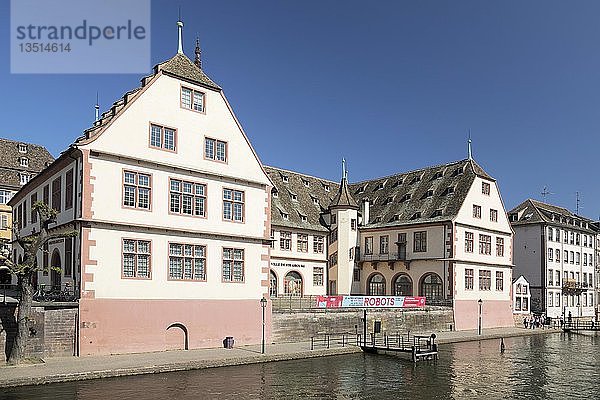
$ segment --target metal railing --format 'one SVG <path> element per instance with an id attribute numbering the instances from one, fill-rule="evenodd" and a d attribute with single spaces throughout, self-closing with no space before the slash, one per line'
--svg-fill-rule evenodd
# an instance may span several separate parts
<path id="1" fill-rule="evenodd" d="M 328 349 L 335 347 L 345 347 L 350 345 L 359 346 L 361 342 L 361 334 L 345 333 L 324 333 L 323 334 L 319 334 L 310 337 L 311 348 L 309 349 L 314 350 L 319 348 Z"/>
<path id="2" fill-rule="evenodd" d="M 359 260 L 368 262 L 377 261 L 407 261 L 406 252 L 392 252 L 388 253 L 363 254 L 362 253 Z"/>

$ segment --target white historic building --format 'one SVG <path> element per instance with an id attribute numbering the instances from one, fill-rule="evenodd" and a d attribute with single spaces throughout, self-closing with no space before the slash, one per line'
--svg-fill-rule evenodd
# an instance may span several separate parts
<path id="1" fill-rule="evenodd" d="M 37 262 L 61 268 L 63 272 L 37 277 L 39 283 L 77 287 L 80 291 L 78 341 L 79 354 L 104 354 L 218 346 L 226 336 L 233 336 L 239 344 L 259 343 L 261 339 L 261 298 L 268 297 L 269 269 L 269 230 L 271 183 L 222 90 L 202 71 L 198 47 L 194 63 L 183 54 L 180 43 L 179 52 L 172 58 L 155 66 L 152 74 L 143 78 L 139 87 L 127 92 L 45 170 L 30 181 L 12 198 L 10 205 L 23 211 L 22 235 L 26 235 L 36 228 L 35 215 L 31 213 L 31 204 L 41 199 L 60 212 L 52 231 L 73 228 L 80 232 L 76 238 L 52 241 Z"/>
<path id="2" fill-rule="evenodd" d="M 575 214 L 564 208 L 528 199 L 509 212 L 509 217 L 515 233 L 515 250 L 514 255 L 515 273 L 524 276 L 530 282 L 531 296 L 531 310 L 536 313 L 542 313 L 553 318 L 570 314 L 574 317 L 590 317 L 595 315 L 596 300 L 595 295 L 597 238 L 598 228 L 597 223 Z"/>
<path id="3" fill-rule="evenodd" d="M 513 325 L 511 302 L 512 264 L 512 233 L 496 182 L 472 158 L 460 161 L 367 181 L 349 184 L 345 175 L 339 185 L 311 177 L 311 184 L 302 184 L 303 175 L 273 168 L 269 172 L 275 186 L 272 195 L 272 225 L 275 248 L 288 246 L 281 239 L 282 231 L 295 233 L 301 226 L 295 214 L 307 214 L 304 205 L 312 205 L 310 222 L 314 233 L 318 231 L 314 223 L 317 219 L 328 231 L 326 253 L 328 264 L 326 275 L 327 284 L 309 294 L 351 294 L 425 296 L 428 304 L 445 304 L 454 307 L 456 329 L 474 329 L 477 325 L 480 299 L 484 327 Z M 335 188 L 338 193 L 325 196 L 320 190 L 325 183 L 331 192 Z M 272 275 L 281 274 L 277 266 L 271 268 Z"/>

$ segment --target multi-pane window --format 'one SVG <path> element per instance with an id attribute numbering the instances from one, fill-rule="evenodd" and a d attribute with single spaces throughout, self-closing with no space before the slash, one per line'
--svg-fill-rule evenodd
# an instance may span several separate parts
<path id="1" fill-rule="evenodd" d="M 49 185 L 45 185 L 43 189 L 43 202 L 44 204 L 49 206 Z"/>
<path id="2" fill-rule="evenodd" d="M 479 254 L 490 255 L 491 253 L 491 236 L 482 234 L 480 234 L 479 237 Z"/>
<path id="3" fill-rule="evenodd" d="M 338 261 L 338 254 L 336 251 L 329 256 L 329 267 L 333 267 L 333 266 L 337 265 Z"/>
<path id="4" fill-rule="evenodd" d="M 205 158 L 207 159 L 214 160 L 222 162 L 227 162 L 227 142 L 214 139 L 210 138 L 205 138 Z"/>
<path id="5" fill-rule="evenodd" d="M 291 250 L 291 232 L 284 231 L 280 231 L 280 249 L 288 251 Z"/>
<path id="6" fill-rule="evenodd" d="M 351 219 L 351 230 L 355 231 L 357 228 L 357 219 Z"/>
<path id="7" fill-rule="evenodd" d="M 363 253 L 370 255 L 373 253 L 373 237 L 365 237 L 365 252 Z"/>
<path id="8" fill-rule="evenodd" d="M 549 248 L 548 251 L 548 259 L 549 261 L 553 261 L 553 256 L 554 252 L 552 248 Z"/>
<path id="9" fill-rule="evenodd" d="M 427 250 L 427 232 L 425 231 L 421 231 L 417 232 L 414 232 L 414 237 L 413 235 L 414 242 L 414 246 L 413 248 L 414 252 L 426 252 Z"/>
<path id="10" fill-rule="evenodd" d="M 64 275 L 66 276 L 70 276 L 72 275 L 73 267 L 72 269 L 73 263 L 73 253 L 72 255 L 73 239 L 71 238 L 65 238 L 65 260 Z"/>
<path id="11" fill-rule="evenodd" d="M 12 198 L 12 192 L 7 190 L 0 190 L 0 204 L 7 204 L 10 199 Z"/>
<path id="12" fill-rule="evenodd" d="M 496 271 L 496 290 L 499 291 L 503 291 L 504 286 L 503 273 L 502 271 Z"/>
<path id="13" fill-rule="evenodd" d="M 313 252 L 316 253 L 323 253 L 324 251 L 324 237 L 322 236 L 314 236 L 313 241 Z"/>
<path id="14" fill-rule="evenodd" d="M 565 264 L 569 262 L 569 253 L 566 249 L 563 254 L 564 256 L 563 261 Z"/>
<path id="15" fill-rule="evenodd" d="M 385 235 L 380 237 L 380 254 L 387 254 L 389 251 L 389 236 Z"/>
<path id="16" fill-rule="evenodd" d="M 122 275 L 126 278 L 150 278 L 151 265 L 150 261 L 151 255 L 151 246 L 150 241 L 130 239 L 123 239 L 122 266 Z"/>
<path id="17" fill-rule="evenodd" d="M 170 179 L 170 212 L 172 213 L 205 217 L 206 215 L 206 185 L 197 183 L 174 179 Z"/>
<path id="18" fill-rule="evenodd" d="M 489 270 L 479 270 L 479 290 L 485 290 L 483 291 L 491 290 L 491 271 Z"/>
<path id="19" fill-rule="evenodd" d="M 574 264 L 575 257 L 574 256 L 574 252 L 572 251 L 570 251 L 570 263 L 573 264 Z"/>
<path id="20" fill-rule="evenodd" d="M 229 189 L 223 189 L 223 219 L 228 221 L 243 222 L 244 220 L 244 192 L 239 190 Z"/>
<path id="21" fill-rule="evenodd" d="M 490 221 L 495 222 L 499 221 L 498 220 L 498 211 L 495 209 L 490 209 Z"/>
<path id="22" fill-rule="evenodd" d="M 474 270 L 472 269 L 465 269 L 465 290 L 473 290 L 474 284 Z"/>
<path id="23" fill-rule="evenodd" d="M 502 257 L 504 256 L 504 238 L 497 237 L 496 240 L 496 244 L 497 256 Z"/>
<path id="24" fill-rule="evenodd" d="M 59 212 L 61 211 L 61 177 L 57 177 L 52 183 L 52 208 Z"/>
<path id="25" fill-rule="evenodd" d="M 20 173 L 19 175 L 20 185 L 24 185 L 29 182 L 29 181 L 31 177 L 32 176 L 27 173 Z"/>
<path id="26" fill-rule="evenodd" d="M 186 87 L 182 87 L 181 92 L 181 106 L 184 108 L 190 109 L 201 112 L 205 112 L 205 103 L 204 99 L 205 97 L 204 93 Z"/>
<path id="27" fill-rule="evenodd" d="M 297 251 L 300 252 L 308 252 L 308 235 L 306 234 L 297 234 Z"/>
<path id="28" fill-rule="evenodd" d="M 151 203 L 151 175 L 130 171 L 124 171 L 123 205 L 127 207 L 137 208 L 149 210 Z"/>
<path id="29" fill-rule="evenodd" d="M 580 264 L 580 260 L 581 256 L 580 252 L 576 252 L 575 255 L 575 264 L 578 265 Z"/>
<path id="30" fill-rule="evenodd" d="M 322 267 L 313 267 L 313 285 L 316 286 L 323 286 L 324 278 L 324 268 Z"/>
<path id="31" fill-rule="evenodd" d="M 473 205 L 473 217 L 476 218 L 480 219 L 481 217 L 481 206 L 477 205 Z"/>
<path id="32" fill-rule="evenodd" d="M 201 281 L 206 280 L 206 247 L 202 245 L 181 244 L 177 243 L 169 243 L 169 279 L 178 280 L 197 280 Z"/>
<path id="33" fill-rule="evenodd" d="M 553 282 L 554 272 L 552 269 L 549 269 L 548 272 L 548 284 L 549 286 L 553 286 Z"/>
<path id="34" fill-rule="evenodd" d="M 482 182 L 482 194 L 486 195 L 490 195 L 490 184 L 486 182 Z"/>
<path id="35" fill-rule="evenodd" d="M 475 233 L 466 231 L 465 234 L 465 252 L 473 253 L 474 243 L 474 234 Z"/>
<path id="36" fill-rule="evenodd" d="M 223 248 L 223 253 L 222 276 L 223 281 L 228 282 L 244 282 L 244 249 Z"/>
<path id="37" fill-rule="evenodd" d="M 555 254 L 555 258 L 557 263 L 560 262 L 560 249 L 556 249 Z"/>
<path id="38" fill-rule="evenodd" d="M 8 229 L 8 216 L 6 215 L 0 215 L 0 229 L 4 229 L 2 230 Z"/>
<path id="39" fill-rule="evenodd" d="M 163 149 L 171 151 L 176 151 L 176 131 L 175 129 L 153 124 L 150 124 L 150 146 L 156 148 Z"/>
<path id="40" fill-rule="evenodd" d="M 72 169 L 68 171 L 67 172 L 65 176 L 65 210 L 71 209 L 73 206 L 73 169 Z"/>
<path id="41" fill-rule="evenodd" d="M 555 284 L 556 286 L 560 286 L 561 284 L 561 280 L 560 271 L 556 270 L 558 271 L 555 271 Z"/>
<path id="42" fill-rule="evenodd" d="M 552 227 L 548 227 L 548 241 L 552 241 L 553 239 L 553 229 Z"/>
<path id="43" fill-rule="evenodd" d="M 29 159 L 26 157 L 19 157 L 19 162 L 21 167 L 28 167 L 29 165 Z"/>

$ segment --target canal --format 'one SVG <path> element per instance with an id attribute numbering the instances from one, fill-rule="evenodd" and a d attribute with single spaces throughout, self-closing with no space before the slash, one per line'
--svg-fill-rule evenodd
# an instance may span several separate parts
<path id="1" fill-rule="evenodd" d="M 561 399 L 594 399 L 600 397 L 600 352 L 598 348 L 600 336 L 573 334 L 553 334 L 505 339 L 506 351 L 501 355 L 499 340 L 442 345 L 439 361 L 414 364 L 393 357 L 360 354 L 192 371 L 38 386 L 1 390 L 0 399 L 53 399 L 118 400 L 163 399 L 229 399 L 240 400 L 263 399 L 382 399 Z"/>

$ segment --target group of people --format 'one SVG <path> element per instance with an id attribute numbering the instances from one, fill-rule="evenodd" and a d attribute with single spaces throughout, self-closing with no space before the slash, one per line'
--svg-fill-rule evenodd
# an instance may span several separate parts
<path id="1" fill-rule="evenodd" d="M 533 315 L 533 316 L 524 318 L 523 322 L 525 329 L 527 329 L 544 328 L 544 324 L 546 319 L 543 315 Z"/>

